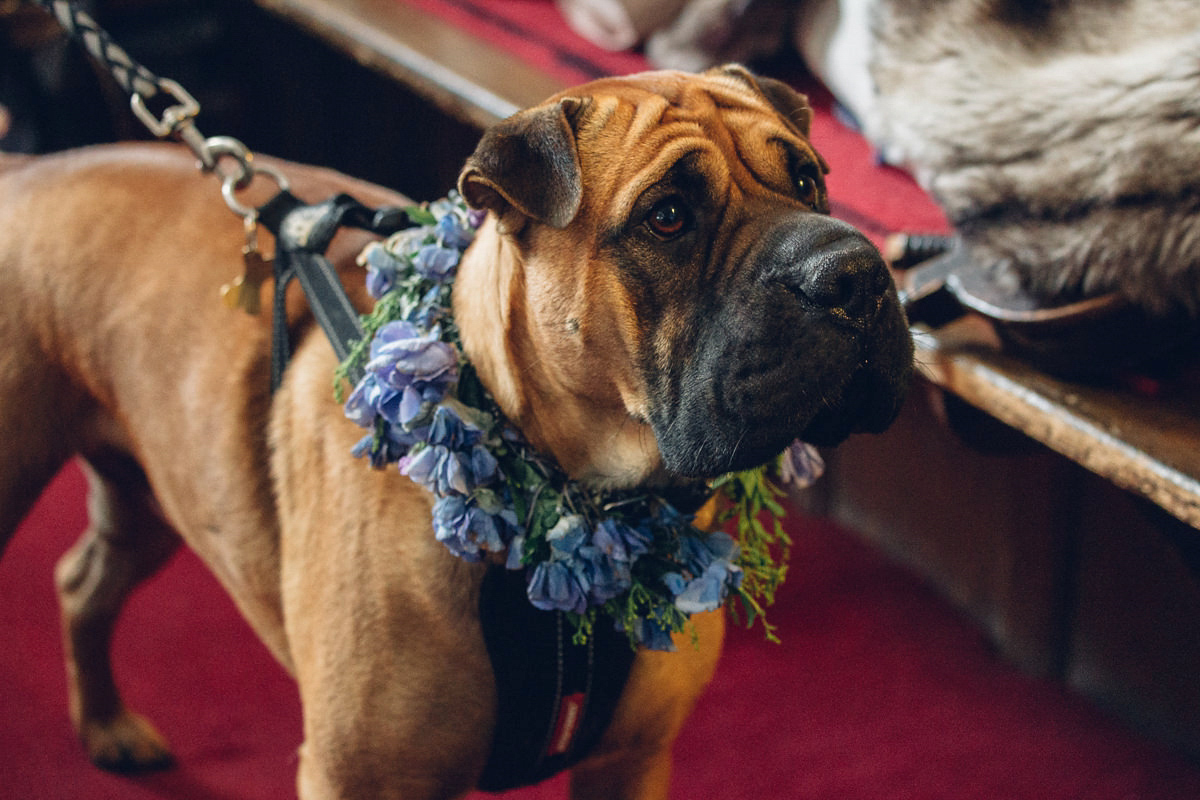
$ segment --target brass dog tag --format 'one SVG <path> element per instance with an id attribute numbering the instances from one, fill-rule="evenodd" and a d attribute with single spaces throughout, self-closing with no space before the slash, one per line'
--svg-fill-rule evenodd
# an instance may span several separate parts
<path id="1" fill-rule="evenodd" d="M 242 250 L 244 268 L 243 274 L 238 276 L 231 282 L 222 286 L 221 294 L 224 304 L 231 309 L 241 309 L 252 315 L 257 315 L 260 311 L 260 289 L 264 281 L 273 276 L 271 260 L 264 258 L 258 248 L 257 237 L 257 224 L 254 217 L 246 217 L 246 242 Z"/>

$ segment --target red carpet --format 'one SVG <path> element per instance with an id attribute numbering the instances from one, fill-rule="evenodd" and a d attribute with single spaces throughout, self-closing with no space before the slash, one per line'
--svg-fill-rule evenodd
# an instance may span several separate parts
<path id="1" fill-rule="evenodd" d="M 995 660 L 977 632 L 911 575 L 887 562 L 851 536 L 828 524 L 795 518 L 790 525 L 796 544 L 792 573 L 772 616 L 784 639 L 782 646 L 765 643 L 758 632 L 733 631 L 715 682 L 678 743 L 673 798 L 971 800 L 1182 800 L 1200 797 L 1200 770 L 1153 744 L 1145 742 L 1055 686 L 1023 677 Z M 0 560 L 0 626 L 6 643 L 0 661 L 0 797 L 27 800 L 150 800 L 251 800 L 292 797 L 300 721 L 294 690 L 193 555 L 184 554 L 134 598 L 118 632 L 115 667 L 132 705 L 152 717 L 176 747 L 179 765 L 170 771 L 135 779 L 108 775 L 88 765 L 69 728 L 51 577 L 53 562 L 84 526 L 80 473 L 70 467 L 42 500 Z M 502 796 L 514 800 L 548 800 L 566 797 L 563 779 Z"/>

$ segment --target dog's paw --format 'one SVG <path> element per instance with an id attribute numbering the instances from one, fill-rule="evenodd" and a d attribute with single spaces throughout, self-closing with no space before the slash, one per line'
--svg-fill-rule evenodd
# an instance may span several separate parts
<path id="1" fill-rule="evenodd" d="M 147 719 L 124 709 L 111 719 L 103 722 L 88 722 L 81 727 L 80 736 L 91 762 L 104 769 L 122 773 L 153 771 L 173 765 L 173 757 L 165 739 Z"/>

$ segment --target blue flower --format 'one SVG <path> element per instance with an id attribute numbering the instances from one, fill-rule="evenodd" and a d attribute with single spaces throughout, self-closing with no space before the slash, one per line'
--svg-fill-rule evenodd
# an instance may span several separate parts
<path id="1" fill-rule="evenodd" d="M 735 572 L 740 576 L 740 568 L 719 560 L 713 562 L 703 573 L 690 581 L 686 581 L 677 573 L 669 573 L 664 576 L 664 581 L 675 596 L 675 606 L 686 614 L 715 610 L 721 606 L 724 601 L 728 591 L 727 583 Z"/>
<path id="2" fill-rule="evenodd" d="M 811 445 L 796 439 L 785 451 L 780 462 L 780 480 L 785 486 L 797 489 L 808 488 L 824 474 L 825 464 L 819 452 Z"/>
<path id="3" fill-rule="evenodd" d="M 352 454 L 356 457 L 368 456 L 372 467 L 380 469 L 404 456 L 415 442 L 412 436 L 394 426 L 388 425 L 384 435 L 378 437 L 373 433 L 362 438 L 352 449 Z"/>
<path id="4" fill-rule="evenodd" d="M 435 330 L 435 326 L 439 325 L 443 319 L 450 315 L 450 309 L 443 304 L 448 301 L 439 296 L 444 292 L 442 286 L 434 286 L 428 290 L 419 303 L 409 313 L 406 319 L 422 330 Z"/>
<path id="5" fill-rule="evenodd" d="M 367 270 L 366 287 L 373 298 L 378 299 L 392 289 L 402 264 L 393 254 L 380 243 L 371 243 L 364 253 Z"/>
<path id="6" fill-rule="evenodd" d="M 590 543 L 580 547 L 576 556 L 581 560 L 588 583 L 589 596 L 595 604 L 601 604 L 627 591 L 632 585 L 632 565 L 638 557 L 649 551 L 650 539 L 647 534 L 611 518 L 604 518 L 592 532 Z"/>
<path id="7" fill-rule="evenodd" d="M 598 524 L 592 538 L 594 545 L 612 558 L 627 563 L 632 563 L 638 557 L 648 552 L 653 539 L 649 532 L 633 528 L 611 518 L 605 518 Z"/>
<path id="8" fill-rule="evenodd" d="M 531 601 L 540 608 L 555 608 L 561 610 L 573 610 L 583 600 L 585 605 L 601 605 L 627 591 L 632 586 L 631 565 L 636 556 L 630 554 L 625 541 L 631 542 L 636 553 L 646 552 L 635 531 L 617 522 L 607 521 L 593 531 L 580 515 L 563 515 L 545 536 L 550 548 L 550 561 L 536 567 L 529 588 Z"/>
<path id="9" fill-rule="evenodd" d="M 484 552 L 499 552 L 504 549 L 515 531 L 516 517 L 510 509 L 497 508 L 494 512 L 485 507 L 488 503 L 458 495 L 448 495 L 435 502 L 433 510 L 433 524 L 436 537 L 455 555 L 471 562 L 481 561 Z"/>
<path id="10" fill-rule="evenodd" d="M 435 410 L 426 440 L 433 445 L 439 445 L 458 450 L 465 450 L 477 444 L 482 440 L 483 432 L 476 426 L 466 421 L 448 406 L 442 405 Z"/>
<path id="11" fill-rule="evenodd" d="M 400 459 L 399 464 L 400 471 L 414 481 L 440 496 L 456 493 L 465 495 L 477 488 L 488 484 L 497 472 L 497 461 L 482 445 L 474 445 L 464 451 L 453 450 L 442 445 L 428 445 Z"/>
<path id="12" fill-rule="evenodd" d="M 491 482 L 497 473 L 498 462 L 482 443 L 482 431 L 464 421 L 446 406 L 437 406 L 426 434 L 426 445 L 407 455 L 399 461 L 400 471 L 417 483 L 439 495 L 452 493 L 467 494 Z"/>
<path id="13" fill-rule="evenodd" d="M 458 355 L 453 346 L 440 340 L 440 330 L 436 329 L 424 334 L 412 323 L 405 321 L 394 321 L 386 324 L 377 331 L 370 347 L 370 359 L 366 367 L 367 372 L 375 374 L 380 382 L 399 391 L 410 385 L 443 391 L 457 379 Z"/>
<path id="14" fill-rule="evenodd" d="M 374 373 L 366 373 L 356 386 L 346 401 L 344 408 L 345 416 L 360 426 L 366 428 L 372 427 L 384 408 L 390 407 L 400 400 L 400 392 L 381 383 Z"/>
<path id="15" fill-rule="evenodd" d="M 401 473 L 406 475 L 413 481 L 440 496 L 455 493 L 466 495 L 470 489 L 460 460 L 453 451 L 441 446 L 426 446 L 400 459 L 398 466 Z"/>
<path id="16" fill-rule="evenodd" d="M 738 545 L 724 532 L 715 532 L 707 536 L 691 535 L 682 537 L 675 557 L 681 565 L 681 571 L 663 574 L 663 582 L 675 597 L 675 606 L 686 614 L 716 610 L 724 601 L 730 589 L 740 586 L 743 575 L 742 569 L 733 563 L 738 556 Z"/>
<path id="17" fill-rule="evenodd" d="M 555 525 L 546 533 L 546 540 L 550 544 L 553 558 L 560 559 L 570 559 L 587 540 L 589 531 L 585 520 L 582 516 L 574 514 L 561 515 Z"/>
<path id="18" fill-rule="evenodd" d="M 592 604 L 601 605 L 611 599 L 619 596 L 631 587 L 631 567 L 630 562 L 613 558 L 594 545 L 583 545 L 577 552 L 572 564 L 580 577 L 579 582 L 585 589 Z"/>
<path id="19" fill-rule="evenodd" d="M 438 244 L 427 244 L 420 248 L 415 255 L 412 262 L 413 268 L 424 277 L 437 282 L 441 282 L 452 276 L 459 262 L 461 255 L 460 250 L 442 246 Z"/>
<path id="20" fill-rule="evenodd" d="M 444 392 L 440 387 L 433 385 L 418 386 L 410 385 L 400 392 L 398 402 L 383 404 L 379 413 L 390 422 L 408 431 L 414 431 L 429 424 L 436 407 L 444 397 Z"/>
<path id="21" fill-rule="evenodd" d="M 579 550 L 590 537 L 585 518 L 578 515 L 562 515 L 546 535 L 546 541 L 550 544 L 551 559 L 538 564 L 531 573 L 526 593 L 532 604 L 541 609 L 582 612 L 586 610 L 590 583 L 583 564 L 578 557 Z"/>
<path id="22" fill-rule="evenodd" d="M 728 534 L 718 531 L 706 535 L 697 533 L 681 536 L 675 559 L 692 575 L 700 575 L 715 560 L 723 560 L 731 564 L 737 558 L 739 550 L 735 541 Z"/>
<path id="23" fill-rule="evenodd" d="M 587 609 L 586 593 L 579 583 L 577 577 L 564 560 L 550 560 L 538 564 L 531 573 L 527 589 L 527 595 L 531 603 L 536 607 L 543 610 L 558 610 L 582 613 Z"/>
<path id="24" fill-rule="evenodd" d="M 509 570 L 518 570 L 524 567 L 522 560 L 524 555 L 525 535 L 518 534 L 510 541 L 505 566 Z"/>
<path id="25" fill-rule="evenodd" d="M 346 401 L 344 411 L 346 416 L 360 426 L 369 429 L 381 418 L 388 423 L 387 442 L 359 443 L 353 451 L 358 455 L 369 455 L 372 464 L 377 466 L 398 459 L 421 439 L 437 404 L 441 402 L 447 388 L 457 377 L 458 356 L 454 348 L 438 339 L 438 329 L 423 335 L 412 323 L 392 322 L 380 328 L 371 344 L 369 361 L 363 376 Z M 444 469 L 440 474 L 450 478 L 453 472 Z"/>
<path id="26" fill-rule="evenodd" d="M 464 220 L 452 213 L 447 213 L 439 219 L 435 227 L 435 233 L 441 243 L 446 247 L 462 251 L 473 241 L 475 233 L 474 227 L 470 226 L 469 220 Z"/>

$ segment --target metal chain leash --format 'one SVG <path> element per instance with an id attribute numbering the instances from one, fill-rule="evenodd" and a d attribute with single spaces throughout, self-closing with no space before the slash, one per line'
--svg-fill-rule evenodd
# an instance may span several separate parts
<path id="1" fill-rule="evenodd" d="M 117 84 L 129 95 L 132 111 L 151 133 L 160 139 L 173 138 L 187 145 L 196 157 L 203 172 L 215 174 L 221 181 L 221 191 L 228 207 L 245 220 L 248 232 L 254 228 L 258 212 L 237 200 L 237 193 L 247 188 L 258 174 L 266 175 L 283 191 L 288 189 L 288 181 L 278 170 L 269 165 L 256 162 L 253 153 L 239 140 L 226 136 L 205 138 L 193 123 L 200 110 L 199 103 L 178 82 L 158 76 L 132 58 L 84 11 L 68 0 L 32 0 L 39 6 L 53 15 L 68 34 L 85 47 L 91 56 L 112 75 Z M 150 108 L 149 101 L 169 97 L 166 106 L 158 117 Z"/>

